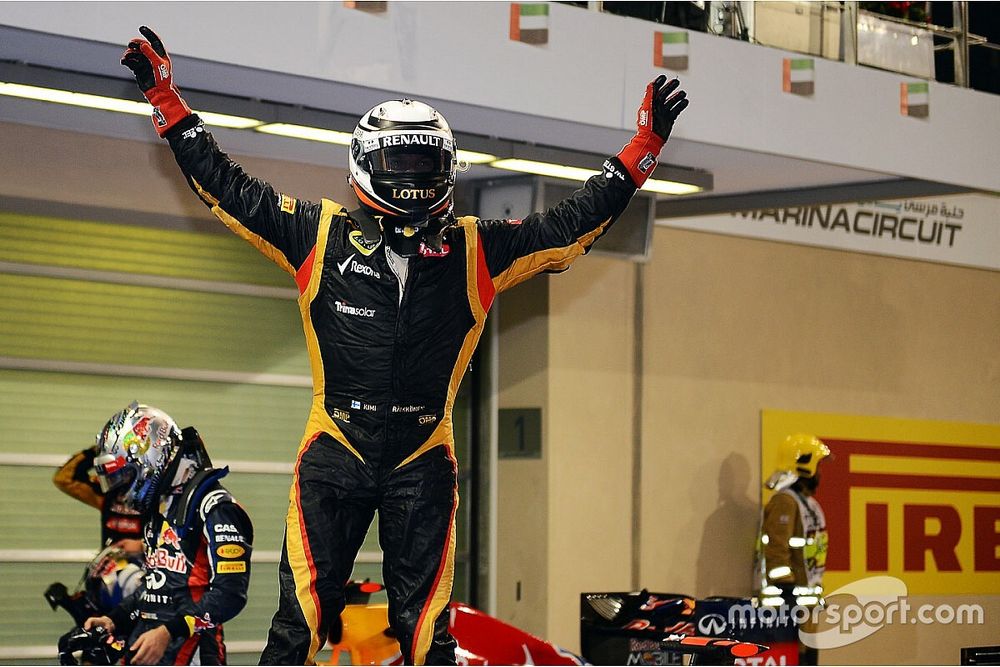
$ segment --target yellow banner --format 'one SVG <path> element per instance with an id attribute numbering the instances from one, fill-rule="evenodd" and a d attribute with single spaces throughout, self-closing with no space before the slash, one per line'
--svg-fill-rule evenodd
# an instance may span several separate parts
<path id="1" fill-rule="evenodd" d="M 799 432 L 815 434 L 829 446 L 833 455 L 820 466 L 821 483 L 817 495 L 826 515 L 830 543 L 824 587 L 829 591 L 864 577 L 887 575 L 897 577 L 907 584 L 909 594 L 1000 594 L 1000 425 L 763 410 L 762 415 L 761 450 L 761 479 L 766 480 L 774 470 L 778 444 L 789 434 Z M 772 495 L 765 488 L 763 503 Z"/>

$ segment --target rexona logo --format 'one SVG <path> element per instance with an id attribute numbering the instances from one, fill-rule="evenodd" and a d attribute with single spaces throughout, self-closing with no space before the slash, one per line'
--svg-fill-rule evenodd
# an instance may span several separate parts
<path id="1" fill-rule="evenodd" d="M 360 274 L 377 279 L 381 278 L 380 272 L 369 266 L 357 261 L 354 253 L 341 263 L 336 264 L 342 276 L 349 268 L 352 273 Z"/>
<path id="2" fill-rule="evenodd" d="M 356 317 L 371 318 L 375 318 L 375 310 L 370 308 L 364 307 L 353 306 L 338 300 L 334 302 L 337 312 L 350 315 Z"/>

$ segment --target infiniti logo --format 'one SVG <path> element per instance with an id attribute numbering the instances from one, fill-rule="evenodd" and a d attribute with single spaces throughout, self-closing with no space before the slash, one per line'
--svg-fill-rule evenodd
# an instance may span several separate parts
<path id="1" fill-rule="evenodd" d="M 147 589 L 156 590 L 162 587 L 166 582 L 166 576 L 164 572 L 157 570 L 152 570 L 145 576 Z"/>
<path id="2" fill-rule="evenodd" d="M 721 614 L 707 614 L 699 619 L 697 626 L 699 632 L 704 635 L 713 636 L 718 636 L 725 633 L 728 625 L 726 620 Z"/>

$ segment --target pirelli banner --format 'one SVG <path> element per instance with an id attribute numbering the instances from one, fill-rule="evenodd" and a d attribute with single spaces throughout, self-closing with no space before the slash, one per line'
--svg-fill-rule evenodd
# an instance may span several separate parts
<path id="1" fill-rule="evenodd" d="M 826 515 L 829 539 L 824 588 L 829 591 L 866 577 L 893 576 L 905 582 L 910 595 L 1000 594 L 1000 425 L 790 412 L 766 410 L 762 413 L 762 480 L 773 472 L 777 444 L 788 434 L 798 432 L 814 433 L 829 446 L 833 455 L 821 464 L 821 479 L 817 497 Z"/>
<path id="2" fill-rule="evenodd" d="M 656 222 L 665 226 L 815 246 L 996 270 L 1000 270 L 1000 197 L 975 194 L 929 198 L 751 210 L 692 218 L 661 219 Z"/>

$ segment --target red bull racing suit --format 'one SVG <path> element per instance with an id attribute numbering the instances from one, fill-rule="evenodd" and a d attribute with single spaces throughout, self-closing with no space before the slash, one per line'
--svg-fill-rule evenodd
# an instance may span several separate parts
<path id="1" fill-rule="evenodd" d="M 118 637 L 126 637 L 128 647 L 143 633 L 159 625 L 165 625 L 172 638 L 159 664 L 226 664 L 226 654 L 222 624 L 236 616 L 246 605 L 253 535 L 252 525 L 246 512 L 217 481 L 228 472 L 223 470 L 204 470 L 171 496 L 164 514 L 157 513 L 145 524 L 146 578 L 138 590 L 109 613 Z"/>
<path id="2" fill-rule="evenodd" d="M 621 162 L 611 157 L 580 191 L 546 211 L 520 220 L 459 219 L 445 234 L 442 249 L 410 258 L 404 285 L 395 275 L 381 239 L 364 234 L 357 214 L 328 199 L 315 203 L 295 199 L 250 176 L 223 152 L 195 115 L 188 116 L 165 135 L 190 186 L 222 222 L 290 274 L 298 284 L 300 310 L 312 368 L 314 399 L 296 460 L 280 568 L 280 599 L 261 664 L 308 664 L 332 632 L 335 636 L 344 602 L 343 588 L 376 510 L 391 624 L 406 659 L 414 663 L 454 663 L 454 642 L 447 630 L 447 609 L 454 577 L 455 513 L 458 501 L 452 413 L 456 392 L 476 346 L 495 295 L 542 271 L 562 271 L 589 248 L 625 209 L 636 188 Z"/>

